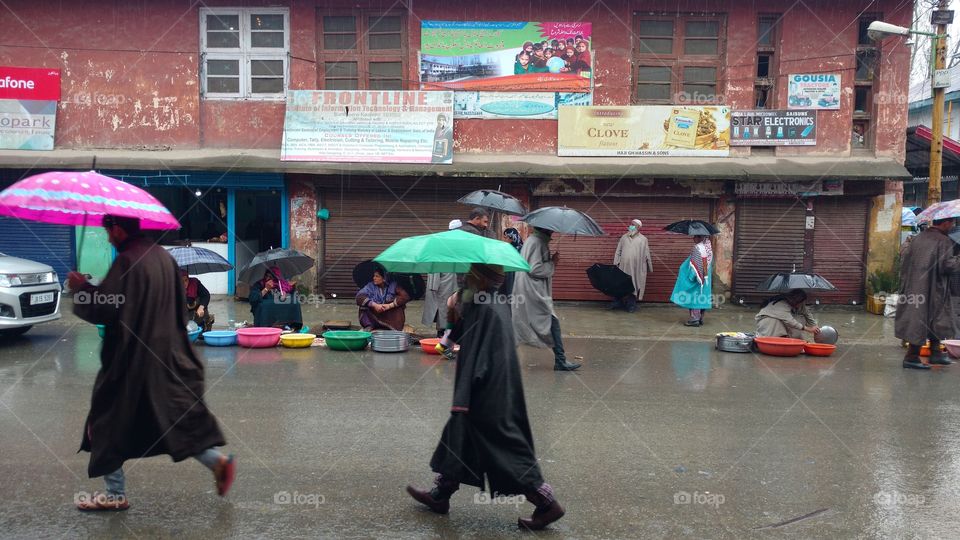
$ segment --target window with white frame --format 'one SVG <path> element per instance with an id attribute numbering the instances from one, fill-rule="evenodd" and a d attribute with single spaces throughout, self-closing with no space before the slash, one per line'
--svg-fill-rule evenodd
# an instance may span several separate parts
<path id="1" fill-rule="evenodd" d="M 201 72 L 203 97 L 214 99 L 283 99 L 287 86 L 289 39 L 290 35 L 289 10 L 285 8 L 204 8 L 200 10 L 201 22 Z"/>

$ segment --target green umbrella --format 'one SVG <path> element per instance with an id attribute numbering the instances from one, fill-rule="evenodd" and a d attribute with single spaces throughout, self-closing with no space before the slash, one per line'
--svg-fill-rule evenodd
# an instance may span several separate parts
<path id="1" fill-rule="evenodd" d="M 401 239 L 376 257 L 374 261 L 381 263 L 388 271 L 402 273 L 467 273 L 472 263 L 499 265 L 507 272 L 516 271 L 528 272 L 531 268 L 511 244 L 486 238 L 460 230 L 452 230 L 444 232 Z"/>

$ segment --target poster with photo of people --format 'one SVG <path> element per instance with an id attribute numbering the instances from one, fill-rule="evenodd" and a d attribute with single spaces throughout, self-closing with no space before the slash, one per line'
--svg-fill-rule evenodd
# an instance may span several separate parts
<path id="1" fill-rule="evenodd" d="M 420 67 L 421 89 L 428 90 L 571 92 L 587 92 L 591 90 L 592 73 L 591 22 L 474 22 L 422 20 Z"/>

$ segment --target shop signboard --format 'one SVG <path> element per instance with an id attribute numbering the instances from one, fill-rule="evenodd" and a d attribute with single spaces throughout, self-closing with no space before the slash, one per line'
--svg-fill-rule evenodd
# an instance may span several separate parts
<path id="1" fill-rule="evenodd" d="M 816 111 L 806 110 L 733 110 L 731 114 L 731 127 L 730 142 L 731 146 L 793 146 L 816 145 Z"/>
<path id="2" fill-rule="evenodd" d="M 839 110 L 840 106 L 841 86 L 841 73 L 808 73 L 806 74 L 790 74 L 788 80 L 788 109 Z"/>
<path id="3" fill-rule="evenodd" d="M 455 93 L 454 118 L 459 119 L 557 119 L 557 112 L 560 106 L 569 105 L 592 105 L 592 93 L 516 92 L 475 92 L 461 91 Z"/>
<path id="4" fill-rule="evenodd" d="M 0 149 L 27 150 L 52 150 L 54 146 L 55 125 L 57 105 L 61 95 L 59 70 L 46 68 L 6 67 L 0 66 Z"/>

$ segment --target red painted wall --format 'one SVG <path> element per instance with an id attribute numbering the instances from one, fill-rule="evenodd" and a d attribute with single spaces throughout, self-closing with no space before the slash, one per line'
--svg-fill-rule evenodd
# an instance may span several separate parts
<path id="1" fill-rule="evenodd" d="M 57 119 L 57 148 L 277 148 L 281 142 L 284 103 L 201 100 L 199 94 L 199 5 L 181 0 L 94 1 L 8 0 L 0 13 L 0 65 L 61 68 L 64 92 Z M 752 104 L 757 12 L 785 14 L 781 23 L 780 64 L 777 99 L 781 106 L 786 102 L 786 74 L 829 71 L 842 73 L 844 89 L 839 112 L 820 112 L 819 143 L 816 147 L 777 148 L 777 155 L 849 154 L 857 19 L 861 11 L 878 12 L 889 22 L 909 26 L 913 2 L 896 0 L 827 0 L 747 2 L 719 0 L 520 3 L 499 0 L 465 3 L 438 0 L 417 0 L 408 14 L 408 79 L 416 80 L 420 19 L 475 20 L 585 20 L 593 23 L 596 86 L 595 105 L 629 104 L 631 93 L 632 20 L 634 11 L 726 13 L 725 101 L 734 108 L 749 108 Z M 884 40 L 874 111 L 876 154 L 903 159 L 909 52 L 900 39 Z M 546 120 L 463 120 L 455 122 L 456 151 L 555 154 L 557 122 Z M 354 6 L 409 9 L 389 2 L 235 1 L 205 1 L 206 6 L 291 5 L 291 88 L 317 88 L 317 6 L 348 8 Z M 750 149 L 735 149 L 735 155 L 749 155 Z"/>

